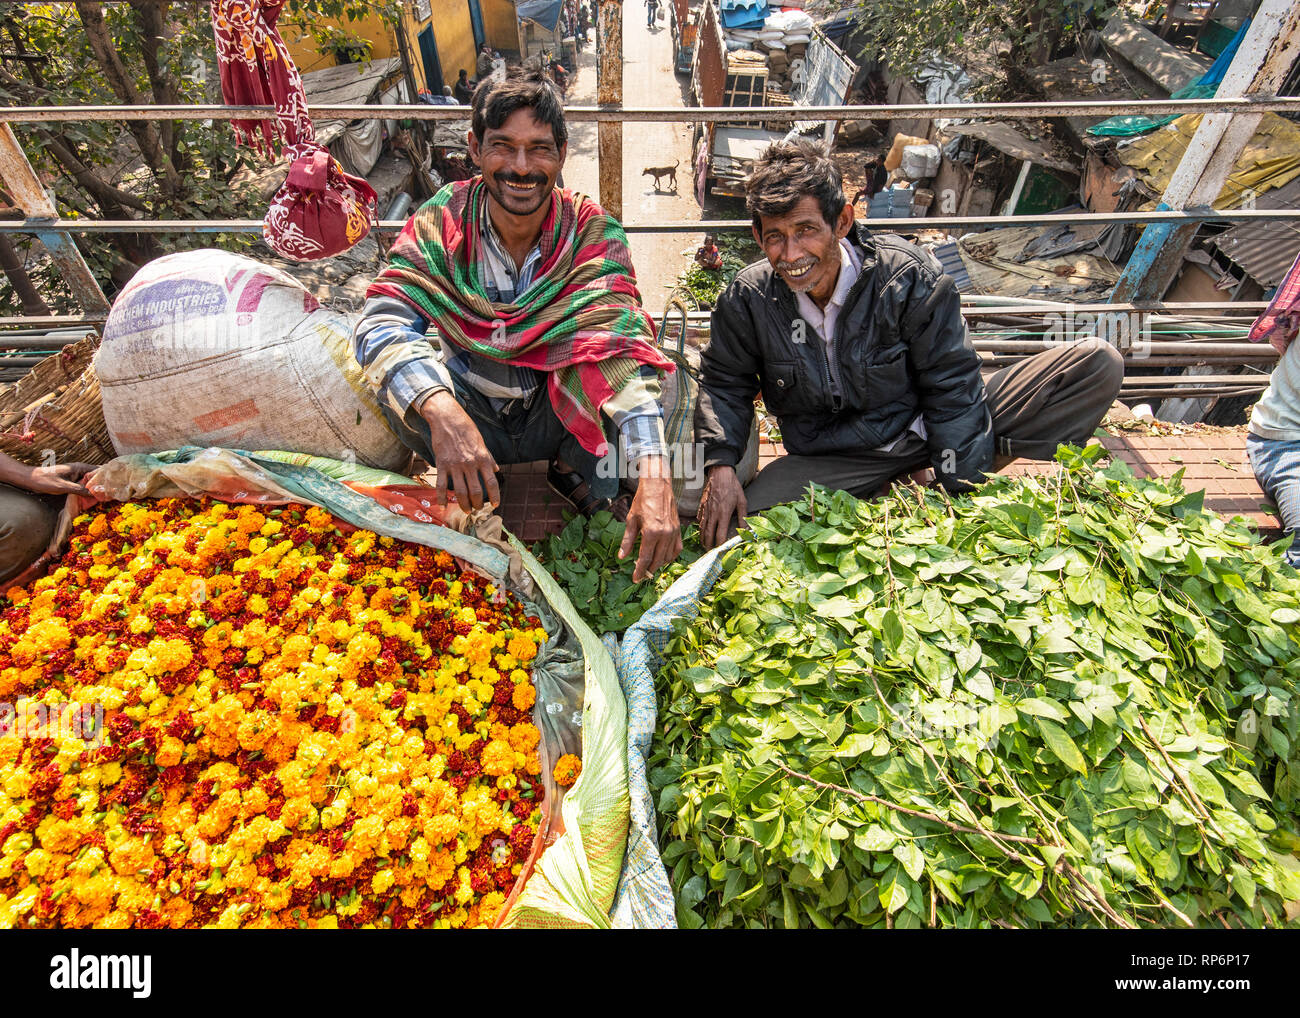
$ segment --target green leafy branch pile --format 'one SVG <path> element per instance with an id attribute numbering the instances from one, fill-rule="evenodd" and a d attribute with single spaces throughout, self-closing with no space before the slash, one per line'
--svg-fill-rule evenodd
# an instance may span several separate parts
<path id="1" fill-rule="evenodd" d="M 707 269 L 694 262 L 694 252 L 690 253 L 688 266 L 679 274 L 678 285 L 690 291 L 697 304 L 703 308 L 712 308 L 739 271 L 760 257 L 762 253 L 750 235 L 731 232 L 721 232 L 714 239 L 722 256 L 722 268 L 718 270 Z"/>
<path id="2" fill-rule="evenodd" d="M 1300 788 L 1298 705 L 1300 578 L 1242 523 L 1220 520 L 1174 482 L 1136 480 L 1122 463 L 1097 471 L 1094 451 L 1061 450 L 1057 477 L 995 479 L 967 498 L 909 488 L 873 504 L 821 490 L 755 518 L 693 621 L 678 625 L 658 679 L 661 716 L 649 776 L 658 801 L 663 849 L 683 926 L 886 927 L 1283 925 L 1296 915 L 1300 884 L 1294 811 Z"/>
<path id="3" fill-rule="evenodd" d="M 683 551 L 677 560 L 640 583 L 632 583 L 637 549 L 625 560 L 618 559 L 618 551 L 625 533 L 625 525 L 603 510 L 594 514 L 590 520 L 580 516 L 572 517 L 559 535 L 551 535 L 533 544 L 529 550 L 561 585 L 579 614 L 598 636 L 607 633 L 621 633 L 636 622 L 658 600 L 661 595 L 702 553 L 697 529 L 693 524 L 683 532 Z"/>

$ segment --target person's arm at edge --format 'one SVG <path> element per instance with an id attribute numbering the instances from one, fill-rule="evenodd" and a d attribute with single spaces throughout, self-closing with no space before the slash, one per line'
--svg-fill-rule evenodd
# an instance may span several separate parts
<path id="1" fill-rule="evenodd" d="M 754 334 L 754 324 L 741 296 L 742 283 L 734 280 L 719 298 L 711 317 L 710 341 L 701 354 L 701 378 L 695 416 L 695 439 L 703 445 L 707 478 L 698 518 L 703 547 L 712 548 L 727 538 L 733 518 L 743 522 L 747 506 L 735 467 L 744 453 L 753 416 L 755 398 L 759 390 L 759 362 L 743 338 Z"/>
<path id="2" fill-rule="evenodd" d="M 980 371 L 980 359 L 969 340 L 960 309 L 960 296 L 951 278 L 918 264 L 913 270 L 919 274 L 912 287 L 915 296 L 908 302 L 899 328 L 907 344 L 917 384 L 930 455 L 937 480 L 950 492 L 961 493 L 984 480 L 984 472 L 992 468 L 994 447 L 991 419 L 985 400 L 985 392 Z"/>

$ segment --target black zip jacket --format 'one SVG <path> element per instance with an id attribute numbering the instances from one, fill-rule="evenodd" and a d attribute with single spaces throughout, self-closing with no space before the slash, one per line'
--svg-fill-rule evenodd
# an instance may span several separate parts
<path id="1" fill-rule="evenodd" d="M 933 468 L 946 489 L 959 492 L 980 481 L 993 462 L 994 441 L 978 357 L 968 339 L 954 282 L 918 247 L 891 235 L 874 236 L 858 226 L 848 237 L 862 258 L 862 268 L 836 323 L 835 351 L 842 398 L 833 397 L 826 348 L 810 323 L 795 327 L 800 318 L 794 294 L 765 260 L 743 269 L 722 295 L 712 315 L 711 340 L 702 354 L 700 396 L 695 415 L 696 440 L 703 443 L 705 467 L 737 464 L 747 441 L 755 397 L 761 391 L 767 410 L 779 418 L 785 450 L 796 455 L 849 454 L 873 450 L 901 436 L 919 412 L 923 416 Z"/>

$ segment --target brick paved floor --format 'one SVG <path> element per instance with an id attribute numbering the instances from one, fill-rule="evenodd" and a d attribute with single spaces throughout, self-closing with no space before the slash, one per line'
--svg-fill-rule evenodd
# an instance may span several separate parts
<path id="1" fill-rule="evenodd" d="M 1253 520 L 1262 530 L 1274 535 L 1278 532 L 1277 519 L 1260 508 L 1267 501 L 1256 483 L 1245 457 L 1245 434 L 1237 432 L 1189 433 L 1174 435 L 1153 435 L 1116 430 L 1103 443 L 1112 454 L 1124 459 L 1139 477 L 1171 477 L 1178 469 L 1184 469 L 1183 484 L 1189 490 L 1205 490 L 1207 507 L 1226 516 L 1241 515 Z M 546 463 L 539 462 L 503 467 L 504 482 L 502 515 L 507 528 L 529 543 L 563 528 L 566 503 L 548 488 L 545 477 Z M 1003 471 L 1013 475 L 1051 470 L 1053 465 L 1019 459 Z M 764 442 L 760 448 L 759 469 L 785 452 L 781 444 Z"/>

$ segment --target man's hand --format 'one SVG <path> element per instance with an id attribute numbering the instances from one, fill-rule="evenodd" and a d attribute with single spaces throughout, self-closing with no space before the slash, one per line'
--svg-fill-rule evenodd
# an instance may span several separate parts
<path id="1" fill-rule="evenodd" d="M 668 462 L 664 456 L 638 460 L 639 483 L 626 523 L 626 529 L 619 553 L 619 559 L 627 559 L 639 534 L 641 545 L 632 579 L 639 582 L 676 558 L 682 550 L 681 530 Z"/>
<path id="2" fill-rule="evenodd" d="M 442 389 L 425 399 L 418 411 L 429 424 L 437 474 L 436 498 L 439 504 L 445 504 L 448 488 L 454 490 L 457 502 L 465 510 L 481 508 L 485 500 L 497 507 L 501 502 L 500 493 L 496 478 L 497 464 L 485 446 L 480 431 L 449 390 Z"/>
<path id="3" fill-rule="evenodd" d="M 51 466 L 42 466 L 32 468 L 26 478 L 18 483 L 31 492 L 51 494 L 90 494 L 82 482 L 85 476 L 97 469 L 96 465 L 84 463 L 68 463 Z"/>
<path id="4" fill-rule="evenodd" d="M 743 521 L 747 508 L 745 496 L 734 467 L 718 465 L 709 469 L 697 520 L 704 549 L 711 549 L 726 541 L 731 536 L 733 518 Z"/>

